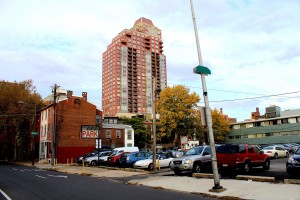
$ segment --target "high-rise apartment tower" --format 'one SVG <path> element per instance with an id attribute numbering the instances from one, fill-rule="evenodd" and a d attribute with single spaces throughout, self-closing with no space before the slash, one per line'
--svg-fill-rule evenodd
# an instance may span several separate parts
<path id="1" fill-rule="evenodd" d="M 152 105 L 153 107 L 152 95 L 153 85 L 155 85 L 157 89 L 164 89 L 167 85 L 166 62 L 166 58 L 163 52 L 162 32 L 154 25 L 151 20 L 142 17 L 135 22 L 134 26 L 130 30 L 126 29 L 119 33 L 112 41 L 112 42 L 102 56 L 102 100 L 103 116 L 116 116 L 129 113 L 132 114 L 152 114 Z M 156 80 L 155 84 L 153 80 Z"/>

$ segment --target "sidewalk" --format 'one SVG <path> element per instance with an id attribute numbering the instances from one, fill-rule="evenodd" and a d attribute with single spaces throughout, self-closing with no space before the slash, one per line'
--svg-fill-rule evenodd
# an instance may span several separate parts
<path id="1" fill-rule="evenodd" d="M 258 182 L 250 180 L 220 180 L 220 185 L 227 190 L 219 193 L 209 191 L 214 185 L 214 179 L 206 178 L 200 178 L 180 176 L 152 176 L 150 175 L 142 179 L 134 179 L 134 176 L 140 175 L 150 174 L 142 170 L 132 170 L 114 169 L 93 167 L 71 166 L 62 165 L 52 166 L 49 164 L 42 164 L 36 163 L 35 167 L 51 170 L 54 170 L 66 173 L 74 174 L 89 175 L 99 177 L 111 178 L 132 177 L 128 184 L 133 184 L 147 186 L 155 188 L 172 190 L 198 194 L 208 195 L 216 197 L 233 197 L 242 199 L 269 200 L 300 200 L 300 184 L 294 184 L 273 183 L 265 182 Z"/>

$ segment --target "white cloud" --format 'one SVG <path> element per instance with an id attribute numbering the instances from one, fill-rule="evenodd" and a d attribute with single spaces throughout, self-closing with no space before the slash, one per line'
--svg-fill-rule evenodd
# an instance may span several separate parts
<path id="1" fill-rule="evenodd" d="M 73 90 L 75 95 L 80 95 L 83 91 L 88 92 L 88 99 L 101 108 L 101 94 L 102 54 L 115 36 L 124 29 L 132 27 L 138 18 L 143 17 L 151 19 L 155 26 L 162 30 L 164 52 L 167 58 L 168 84 L 183 84 L 195 91 L 202 97 L 202 87 L 199 75 L 193 74 L 192 69 L 198 65 L 197 51 L 190 5 L 188 1 L 176 0 L 152 1 L 122 0 L 102 1 L 92 0 L 84 2 L 77 0 L 52 0 L 38 1 L 13 0 L 15 1 L 0 1 L 0 79 L 11 81 L 33 80 L 38 92 L 45 98 L 51 91 L 51 87 L 56 83 L 66 90 Z M 283 1 L 279 0 L 268 1 L 264 0 L 247 1 L 219 0 L 212 1 L 194 0 L 193 2 L 204 65 L 210 68 L 212 72 L 206 79 L 210 103 L 210 107 L 223 108 L 223 112 L 241 120 L 248 118 L 255 108 L 259 106 L 261 113 L 268 104 L 275 104 L 285 109 L 300 108 L 300 102 L 296 94 L 277 97 L 248 100 L 226 101 L 221 100 L 243 99 L 260 96 L 298 91 L 298 76 L 300 60 L 300 40 L 299 36 L 300 28 L 300 3 L 296 0 Z"/>

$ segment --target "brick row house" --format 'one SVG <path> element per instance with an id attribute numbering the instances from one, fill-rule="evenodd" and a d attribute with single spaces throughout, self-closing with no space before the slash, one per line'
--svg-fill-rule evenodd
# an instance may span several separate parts
<path id="1" fill-rule="evenodd" d="M 67 91 L 67 93 L 59 95 L 58 101 L 55 105 L 55 113 L 56 119 L 54 119 L 54 105 L 52 103 L 40 110 L 40 130 L 39 134 L 40 138 L 39 151 L 39 160 L 50 160 L 52 151 L 52 136 L 54 133 L 54 128 L 56 126 L 54 148 L 55 146 L 55 156 L 58 163 L 66 163 L 71 160 L 75 161 L 75 158 L 97 148 L 99 139 L 101 142 L 100 144 L 112 147 L 133 146 L 134 144 L 134 131 L 131 127 L 126 125 L 108 126 L 102 127 L 102 111 L 98 109 L 94 104 L 90 103 L 87 99 L 87 92 L 82 92 L 82 97 L 74 96 L 72 91 Z M 94 134 L 93 130 L 85 130 L 86 127 L 98 128 L 98 132 Z"/>

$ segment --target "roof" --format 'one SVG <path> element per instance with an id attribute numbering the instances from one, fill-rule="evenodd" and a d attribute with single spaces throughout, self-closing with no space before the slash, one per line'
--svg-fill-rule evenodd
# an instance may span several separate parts
<path id="1" fill-rule="evenodd" d="M 133 129 L 130 125 L 120 124 L 102 124 L 102 128 L 108 128 L 123 129 L 132 129 L 133 131 Z"/>
<path id="2" fill-rule="evenodd" d="M 142 17 L 140 18 L 135 22 L 134 26 L 138 24 L 139 23 L 143 23 L 154 26 L 154 25 L 151 20 L 150 20 L 146 18 Z"/>

